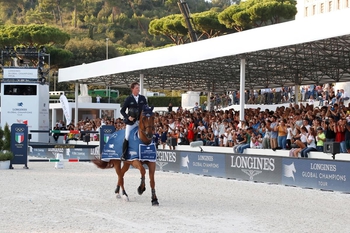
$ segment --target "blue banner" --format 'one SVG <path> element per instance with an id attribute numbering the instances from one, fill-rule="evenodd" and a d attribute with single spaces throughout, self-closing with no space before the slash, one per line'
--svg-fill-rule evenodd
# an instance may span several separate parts
<path id="1" fill-rule="evenodd" d="M 100 129 L 100 153 L 102 153 L 104 146 L 108 141 L 115 131 L 115 129 L 114 125 L 103 125 Z"/>
<path id="2" fill-rule="evenodd" d="M 282 184 L 289 185 L 297 186 L 320 189 L 329 190 L 341 191 L 348 192 L 350 191 L 350 162 L 343 162 L 323 160 L 307 159 L 303 159 L 283 158 Z"/>
<path id="3" fill-rule="evenodd" d="M 14 164 L 24 164 L 26 168 L 27 166 L 28 157 L 27 153 L 28 143 L 27 137 L 28 139 L 28 129 L 27 125 L 23 124 L 17 124 L 17 123 L 11 125 L 11 151 L 13 152 L 14 156 L 14 157 L 11 161 L 11 167 L 13 163 Z"/>
<path id="4" fill-rule="evenodd" d="M 225 154 L 217 154 L 201 152 L 181 152 L 181 167 L 180 171 L 184 173 L 189 173 L 207 175 L 215 176 L 220 177 L 225 177 Z"/>

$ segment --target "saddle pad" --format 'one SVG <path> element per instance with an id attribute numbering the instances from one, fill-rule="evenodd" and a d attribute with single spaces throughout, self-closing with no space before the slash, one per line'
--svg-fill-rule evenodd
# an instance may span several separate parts
<path id="1" fill-rule="evenodd" d="M 145 161 L 156 162 L 157 155 L 156 151 L 156 147 L 154 143 L 152 143 L 148 145 L 142 144 L 139 145 L 139 160 L 141 161 Z"/>

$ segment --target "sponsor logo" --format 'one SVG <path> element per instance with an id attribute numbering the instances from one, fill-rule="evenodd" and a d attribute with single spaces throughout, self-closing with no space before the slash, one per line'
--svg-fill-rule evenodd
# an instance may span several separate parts
<path id="1" fill-rule="evenodd" d="M 294 162 L 292 164 L 288 165 L 284 164 L 283 167 L 283 174 L 284 176 L 289 178 L 293 178 L 293 181 L 295 181 L 294 173 L 296 173 L 296 171 L 295 167 Z"/>
<path id="2" fill-rule="evenodd" d="M 23 102 L 20 102 L 16 104 L 18 105 L 16 106 L 23 107 Z"/>
<path id="3" fill-rule="evenodd" d="M 183 167 L 187 167 L 185 168 L 189 169 L 189 162 L 190 162 L 187 154 L 186 156 L 181 158 L 181 166 Z"/>
<path id="4" fill-rule="evenodd" d="M 18 132 L 24 132 L 25 128 L 17 128 L 16 126 L 15 131 Z"/>
<path id="5" fill-rule="evenodd" d="M 114 144 L 110 144 L 107 146 L 111 149 L 114 149 Z"/>
<path id="6" fill-rule="evenodd" d="M 166 151 L 157 151 L 157 159 L 156 164 L 159 166 L 160 170 L 163 170 L 163 166 L 164 167 L 170 163 L 175 163 L 176 161 L 176 152 Z"/>
<path id="7" fill-rule="evenodd" d="M 156 161 L 156 163 L 159 167 L 161 171 L 162 170 L 164 169 L 162 168 L 168 164 L 168 162 L 164 162 Z"/>
<path id="8" fill-rule="evenodd" d="M 260 170 L 267 171 L 274 171 L 275 169 L 275 159 L 273 158 L 263 157 L 243 156 L 231 156 L 231 167 L 237 168 L 248 169 Z"/>
<path id="9" fill-rule="evenodd" d="M 250 180 L 253 180 L 255 175 L 257 175 L 263 172 L 259 170 L 251 170 L 245 169 L 241 169 L 242 171 L 243 172 L 248 175 Z"/>
<path id="10" fill-rule="evenodd" d="M 17 133 L 16 131 L 15 136 L 15 141 L 18 143 L 22 143 L 24 140 L 24 133 Z"/>
<path id="11" fill-rule="evenodd" d="M 242 156 L 231 156 L 231 167 L 241 169 L 242 172 L 248 175 L 250 180 L 254 180 L 254 176 L 261 174 L 264 171 L 274 171 L 275 169 L 275 159 L 266 157 L 243 156 Z"/>
<path id="12" fill-rule="evenodd" d="M 176 161 L 176 152 L 164 151 L 157 151 L 157 160 L 159 161 L 166 162 L 170 162 L 175 163 Z"/>

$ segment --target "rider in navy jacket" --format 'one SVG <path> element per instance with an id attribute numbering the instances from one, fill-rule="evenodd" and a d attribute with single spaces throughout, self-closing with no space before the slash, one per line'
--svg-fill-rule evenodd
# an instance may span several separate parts
<path id="1" fill-rule="evenodd" d="M 122 160 L 126 160 L 128 152 L 128 140 L 131 130 L 138 126 L 138 121 L 142 110 L 145 104 L 146 105 L 147 105 L 147 101 L 145 97 L 145 96 L 139 94 L 140 90 L 140 86 L 139 83 L 135 82 L 131 84 L 131 88 L 132 94 L 126 98 L 122 108 L 121 108 L 120 112 L 123 116 L 124 117 L 124 121 L 126 124 L 125 134 L 125 138 L 123 144 L 123 154 L 121 158 Z M 128 113 L 126 113 L 126 110 L 128 110 Z"/>

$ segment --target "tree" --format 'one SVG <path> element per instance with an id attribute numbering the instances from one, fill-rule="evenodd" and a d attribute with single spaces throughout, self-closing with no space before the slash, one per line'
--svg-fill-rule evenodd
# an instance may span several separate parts
<path id="1" fill-rule="evenodd" d="M 173 43 L 177 44 L 183 44 L 187 39 L 188 41 L 188 30 L 182 23 L 182 19 L 183 19 L 182 15 L 178 14 L 174 15 L 170 15 L 166 17 L 159 19 L 152 20 L 149 25 L 149 33 L 155 35 L 163 35 L 170 39 Z"/>
<path id="2" fill-rule="evenodd" d="M 32 25 L 20 25 L 18 26 L 14 25 L 6 26 L 2 26 L 0 32 L 0 46 L 7 46 L 11 45 L 13 46 L 18 45 L 35 46 L 46 45 L 61 44 L 65 44 L 70 38 L 68 34 L 59 30 L 60 29 L 53 27 L 49 26 L 30 24 Z"/>
<path id="3" fill-rule="evenodd" d="M 84 38 L 86 39 L 79 40 L 73 39 L 69 41 L 65 47 L 66 50 L 70 51 L 73 55 L 72 59 L 70 60 L 70 64 L 71 66 L 76 65 L 80 65 L 84 63 L 89 63 L 106 59 L 106 44 L 104 40 L 99 41 L 95 41 L 88 38 Z M 118 53 L 114 46 L 109 46 L 108 48 L 109 58 L 118 57 Z"/>
<path id="4" fill-rule="evenodd" d="M 290 20 L 294 17 L 297 12 L 296 7 L 296 1 L 292 0 L 288 1 L 278 0 L 249 0 L 245 2 L 242 2 L 238 5 L 233 5 L 229 7 L 219 14 L 219 19 L 220 23 L 224 24 L 228 28 L 233 28 L 239 31 L 270 24 L 275 24 L 285 20 Z"/>
<path id="5" fill-rule="evenodd" d="M 196 31 L 200 33 L 199 39 L 202 38 L 211 38 L 222 35 L 223 34 L 230 31 L 229 29 L 219 22 L 218 17 L 219 13 L 214 11 L 206 11 L 204 12 L 192 14 L 192 18 L 194 26 Z M 182 21 L 184 25 L 185 23 L 184 18 Z"/>
<path id="6" fill-rule="evenodd" d="M 234 4 L 239 4 L 240 2 L 240 0 L 235 1 L 233 0 L 211 0 L 212 6 L 213 7 L 217 7 L 221 9 L 224 9 Z"/>

